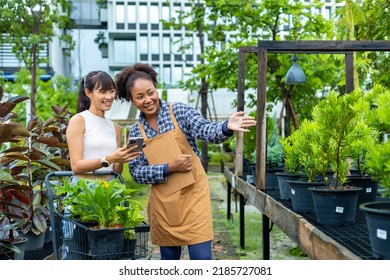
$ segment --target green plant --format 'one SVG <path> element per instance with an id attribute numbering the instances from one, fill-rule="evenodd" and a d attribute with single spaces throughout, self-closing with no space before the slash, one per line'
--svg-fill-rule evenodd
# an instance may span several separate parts
<path id="1" fill-rule="evenodd" d="M 266 153 L 267 153 L 266 160 L 266 165 L 267 169 L 272 169 L 280 167 L 284 166 L 283 165 L 284 152 L 282 146 L 279 142 L 271 146 L 267 144 L 267 148 Z M 251 157 L 251 161 L 252 163 L 256 163 L 256 151 L 255 149 L 252 153 Z"/>
<path id="2" fill-rule="evenodd" d="M 353 137 L 350 142 L 349 147 L 351 152 L 349 157 L 353 160 L 352 164 L 358 171 L 360 176 L 370 175 L 370 171 L 367 165 L 367 162 L 371 156 L 372 151 L 374 151 L 379 143 L 379 133 L 375 130 L 366 124 L 362 122 L 358 122 L 355 128 L 356 134 L 352 135 Z"/>
<path id="3" fill-rule="evenodd" d="M 299 160 L 299 154 L 297 149 L 295 149 L 295 144 L 297 135 L 293 133 L 290 136 L 279 139 L 279 141 L 283 149 L 284 157 L 284 167 L 287 172 L 291 174 L 298 174 L 301 170 L 302 166 Z"/>
<path id="4" fill-rule="evenodd" d="M 106 181 L 101 179 L 95 180 L 90 180 L 81 178 L 74 184 L 64 179 L 62 185 L 56 187 L 55 191 L 56 195 L 65 195 L 61 203 L 70 213 L 73 218 L 76 218 L 83 222 L 95 222 L 99 228 L 122 227 L 128 227 L 138 225 L 143 219 L 139 211 L 142 210 L 141 204 L 131 199 L 130 194 L 136 190 L 128 188 L 117 179 Z"/>
<path id="5" fill-rule="evenodd" d="M 13 251 L 17 253 L 20 253 L 20 249 L 16 247 L 13 243 L 18 241 L 20 239 L 15 231 L 23 224 L 23 220 L 19 220 L 9 219 L 9 217 L 4 213 L 0 213 L 0 252 L 3 252 L 8 249 Z"/>
<path id="6" fill-rule="evenodd" d="M 370 170 L 371 177 L 376 180 L 384 187 L 385 191 L 382 195 L 385 197 L 390 197 L 390 143 L 388 142 L 386 143 L 381 143 L 371 152 L 370 157 L 367 161 L 367 165 Z"/>
<path id="7" fill-rule="evenodd" d="M 390 107 L 390 90 L 380 85 L 375 85 L 371 91 L 367 92 L 364 97 L 359 104 L 359 111 L 363 112 L 366 123 L 371 127 L 377 130 L 382 136 L 390 132 L 390 110 L 387 109 Z"/>
<path id="8" fill-rule="evenodd" d="M 272 146 L 267 146 L 267 151 L 266 164 L 267 168 L 271 169 L 283 166 L 283 149 L 280 143 L 279 142 Z"/>
<path id="9" fill-rule="evenodd" d="M 368 128 L 360 114 L 354 107 L 363 96 L 361 91 L 356 90 L 348 94 L 342 95 L 338 93 L 334 92 L 329 93 L 328 97 L 315 106 L 313 110 L 313 120 L 317 123 L 321 138 L 327 139 L 328 150 L 327 151 L 327 159 L 331 169 L 335 172 L 336 178 L 333 188 L 340 188 L 343 184 L 347 182 L 348 160 L 352 155 L 361 153 L 357 148 L 361 145 L 356 141 L 372 136 L 372 131 Z"/>
<path id="10" fill-rule="evenodd" d="M 107 8 L 107 0 L 96 0 L 96 4 L 99 5 L 100 8 Z"/>
<path id="11" fill-rule="evenodd" d="M 67 159 L 67 147 L 65 133 L 68 120 L 70 116 L 66 106 L 62 108 L 58 105 L 52 107 L 55 116 L 43 121 L 36 117 L 32 117 L 26 128 L 19 124 L 10 120 L 18 116 L 12 112 L 17 104 L 29 98 L 18 96 L 9 99 L 8 101 L 0 104 L 0 113 L 1 120 L 0 127 L 0 136 L 2 147 L 0 154 L 1 171 L 0 184 L 0 193 L 2 197 L 2 203 L 0 203 L 0 212 L 14 215 L 12 218 L 18 217 L 23 219 L 24 223 L 20 228 L 25 233 L 31 230 L 37 235 L 46 231 L 47 227 L 47 221 L 49 217 L 47 205 L 47 197 L 42 186 L 45 175 L 49 172 L 69 168 L 69 162 Z"/>
<path id="12" fill-rule="evenodd" d="M 66 106 L 71 112 L 76 112 L 76 104 L 78 89 L 74 82 L 70 77 L 65 77 L 57 74 L 47 81 L 37 80 L 36 86 L 38 94 L 36 100 L 36 107 L 40 109 L 37 111 L 36 116 L 42 120 L 46 120 L 53 117 L 53 104 L 69 104 Z M 5 83 L 4 86 L 5 91 L 13 94 L 16 96 L 28 96 L 29 94 L 28 87 L 25 86 L 30 82 L 31 74 L 29 70 L 25 68 L 21 68 L 18 72 L 15 73 L 15 80 L 11 83 Z M 18 103 L 13 112 L 17 114 L 18 116 L 15 121 L 23 124 L 26 120 L 26 104 L 22 103 Z M 38 75 L 46 74 L 43 70 L 39 70 Z M 65 105 L 60 107 L 65 108 Z"/>
<path id="13" fill-rule="evenodd" d="M 283 148 L 279 140 L 279 136 L 277 128 L 277 123 L 274 118 L 267 116 L 267 138 L 266 161 L 266 168 L 271 169 L 283 166 L 283 161 L 284 155 Z M 254 128 L 249 132 L 249 136 L 245 133 L 244 143 L 244 150 L 248 155 L 250 151 L 249 159 L 251 163 L 256 163 L 256 148 L 254 151 L 252 147 L 256 147 L 256 129 Z M 250 114 L 255 116 L 255 113 Z M 248 147 L 247 150 L 245 147 Z"/>
<path id="14" fill-rule="evenodd" d="M 299 129 L 293 132 L 294 133 L 288 137 L 294 140 L 293 146 L 297 153 L 299 163 L 302 165 L 304 171 L 307 178 L 308 182 L 313 182 L 321 175 L 326 179 L 325 173 L 329 170 L 329 165 L 327 151 L 328 144 L 325 135 L 321 135 L 318 128 L 318 124 L 313 121 L 305 119 L 302 123 Z"/>
<path id="15" fill-rule="evenodd" d="M 99 31 L 96 36 L 94 40 L 95 43 L 98 44 L 98 48 L 100 49 L 107 48 L 108 46 L 108 44 L 106 40 L 107 40 L 105 33 L 103 31 Z"/>

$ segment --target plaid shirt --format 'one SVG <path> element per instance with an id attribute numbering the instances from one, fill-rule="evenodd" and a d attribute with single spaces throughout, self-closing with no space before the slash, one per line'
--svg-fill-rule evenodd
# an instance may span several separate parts
<path id="1" fill-rule="evenodd" d="M 200 153 L 197 147 L 196 139 L 200 139 L 209 142 L 218 144 L 228 139 L 228 138 L 234 134 L 226 135 L 223 132 L 223 126 L 228 121 L 218 122 L 211 122 L 203 118 L 200 113 L 193 108 L 183 103 L 174 103 L 173 108 L 174 115 L 180 127 L 192 148 L 199 157 Z M 160 182 L 164 182 L 168 179 L 164 175 L 164 164 L 152 165 L 149 166 L 148 162 L 143 152 L 139 157 L 129 162 L 130 174 L 135 182 L 143 184 L 151 184 Z M 174 125 L 170 117 L 170 103 L 160 100 L 160 107 L 158 113 L 158 125 L 159 133 L 152 129 L 145 119 L 143 114 L 141 112 L 138 120 L 143 126 L 148 138 L 152 138 L 158 135 L 174 129 Z M 136 137 L 142 136 L 137 122 L 130 127 L 129 136 Z"/>

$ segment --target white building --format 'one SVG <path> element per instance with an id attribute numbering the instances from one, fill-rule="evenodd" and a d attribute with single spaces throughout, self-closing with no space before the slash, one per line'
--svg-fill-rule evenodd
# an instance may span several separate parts
<path id="1" fill-rule="evenodd" d="M 169 20 L 177 17 L 177 11 L 181 10 L 185 11 L 191 9 L 190 2 L 186 0 L 173 0 L 169 2 L 164 0 L 72 0 L 72 12 L 71 17 L 75 23 L 75 28 L 72 33 L 73 39 L 76 44 L 71 57 L 64 56 L 64 50 L 68 47 L 56 39 L 43 51 L 43 55 L 50 57 L 50 63 L 46 65 L 48 77 L 54 73 L 72 77 L 78 80 L 89 72 L 95 70 L 102 70 L 108 72 L 114 77 L 124 66 L 128 66 L 138 62 L 147 63 L 153 65 L 159 75 L 159 83 L 168 89 L 177 87 L 177 83 L 186 79 L 184 73 L 190 73 L 191 69 L 200 62 L 200 48 L 197 33 L 187 36 L 185 30 L 164 29 L 160 20 Z M 12 54 L 10 46 L 0 45 L 0 70 L 11 76 L 21 65 Z M 233 94 L 222 90 L 215 94 L 215 98 L 219 95 L 226 95 L 222 102 L 215 102 L 215 108 L 210 107 L 210 111 L 216 111 L 216 115 L 226 115 L 232 101 L 237 97 Z M 325 5 L 320 9 L 311 11 L 315 14 L 321 14 L 328 19 L 341 3 L 336 4 L 334 0 L 325 0 Z M 108 54 L 103 54 L 94 41 L 99 32 L 104 32 L 108 45 Z M 183 39 L 185 43 L 192 42 L 192 48 L 183 55 L 179 54 L 178 49 L 181 43 L 174 43 Z M 190 94 L 190 98 L 170 93 L 170 100 L 197 100 Z M 124 119 L 135 116 L 128 110 L 129 115 L 123 116 Z M 206 46 L 208 43 L 207 35 L 204 36 Z M 304 2 L 311 2 L 311 0 L 300 0 Z M 282 30 L 289 26 L 280 26 Z M 214 103 L 211 99 L 209 104 Z M 224 105 L 219 109 L 220 104 Z"/>

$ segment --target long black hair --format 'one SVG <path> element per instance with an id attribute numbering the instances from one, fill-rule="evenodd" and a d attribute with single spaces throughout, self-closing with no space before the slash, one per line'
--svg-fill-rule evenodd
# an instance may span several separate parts
<path id="1" fill-rule="evenodd" d="M 88 89 L 91 93 L 95 89 L 99 89 L 106 90 L 115 89 L 115 83 L 111 76 L 107 73 L 103 71 L 92 71 L 85 76 L 80 83 L 79 90 L 78 100 L 77 105 L 77 113 L 84 111 L 89 109 L 90 105 L 90 101 L 89 97 L 85 94 L 85 89 Z"/>

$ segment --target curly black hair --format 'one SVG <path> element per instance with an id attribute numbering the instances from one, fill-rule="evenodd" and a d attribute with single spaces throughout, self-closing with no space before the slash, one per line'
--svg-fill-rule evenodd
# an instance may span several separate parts
<path id="1" fill-rule="evenodd" d="M 116 98 L 120 99 L 124 99 L 128 101 L 132 101 L 131 90 L 135 81 L 138 79 L 145 79 L 151 81 L 156 88 L 158 84 L 157 79 L 157 74 L 153 67 L 148 64 L 138 63 L 128 67 L 123 68 L 115 77 L 116 89 Z"/>

